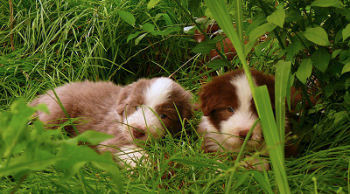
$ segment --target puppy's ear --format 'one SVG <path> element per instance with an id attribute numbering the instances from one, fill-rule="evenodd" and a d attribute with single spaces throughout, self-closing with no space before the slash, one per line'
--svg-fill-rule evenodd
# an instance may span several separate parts
<path id="1" fill-rule="evenodd" d="M 117 101 L 117 103 L 116 110 L 119 115 L 123 115 L 126 110 L 129 115 L 134 111 L 135 106 L 143 104 L 144 99 L 143 97 L 144 91 L 149 83 L 149 80 L 143 79 L 141 79 L 137 81 L 124 87 L 123 88 L 121 92 Z"/>
<path id="2" fill-rule="evenodd" d="M 181 114 L 183 119 L 189 119 L 193 116 L 194 112 L 193 113 L 194 108 L 192 102 L 191 103 L 192 98 L 192 94 L 189 92 L 187 90 L 185 95 L 184 96 L 184 100 L 185 98 L 184 103 L 185 101 L 183 108 L 182 107 L 182 112 Z"/>
<path id="3" fill-rule="evenodd" d="M 205 116 L 209 116 L 209 115 L 214 108 L 218 102 L 219 99 L 217 98 L 218 96 L 215 92 L 216 90 L 212 87 L 213 85 L 209 83 L 209 84 L 203 86 L 200 91 L 199 94 L 200 104 L 200 108 Z"/>

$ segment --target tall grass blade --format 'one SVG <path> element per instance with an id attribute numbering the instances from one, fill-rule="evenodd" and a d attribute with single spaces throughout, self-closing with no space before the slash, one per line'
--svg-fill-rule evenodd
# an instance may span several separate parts
<path id="1" fill-rule="evenodd" d="M 257 109 L 263 128 L 264 137 L 267 145 L 270 157 L 272 163 L 273 171 L 277 179 L 275 179 L 281 193 L 290 193 L 289 184 L 288 186 L 287 177 L 284 164 L 284 158 L 282 150 L 283 149 L 278 132 L 275 120 L 274 119 L 269 96 L 268 93 L 267 88 L 265 85 L 256 88 L 256 94 L 258 98 L 255 99 Z"/>
<path id="2" fill-rule="evenodd" d="M 291 69 L 291 62 L 289 61 L 280 61 L 276 64 L 275 85 L 275 102 L 276 120 L 278 131 L 280 135 L 281 144 L 282 150 L 283 151 L 285 136 L 285 124 L 286 116 L 285 118 L 286 107 L 285 100 L 288 92 L 286 91 L 290 90 L 290 87 L 289 80 Z"/>
<path id="3" fill-rule="evenodd" d="M 243 30 L 242 23 L 243 19 L 242 8 L 241 10 L 242 6 L 242 0 L 236 0 L 235 2 L 234 0 L 235 12 L 235 17 L 236 27 L 238 32 L 238 36 L 240 40 L 242 40 L 244 43 L 243 34 Z"/>

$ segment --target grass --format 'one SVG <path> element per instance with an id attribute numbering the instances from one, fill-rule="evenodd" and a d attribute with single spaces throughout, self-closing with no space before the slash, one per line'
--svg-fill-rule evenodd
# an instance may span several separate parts
<path id="1" fill-rule="evenodd" d="M 40 130 L 41 136 L 32 136 L 29 132 L 41 129 L 40 125 L 27 125 L 29 117 L 24 115 L 26 109 L 22 107 L 10 111 L 12 105 L 20 96 L 27 102 L 44 91 L 67 82 L 87 79 L 92 80 L 110 80 L 120 84 L 127 84 L 141 77 L 171 76 L 178 82 L 196 95 L 202 83 L 209 80 L 211 76 L 232 68 L 225 65 L 212 69 L 202 63 L 205 57 L 190 52 L 195 45 L 191 35 L 184 35 L 180 29 L 193 23 L 184 9 L 195 16 L 205 13 L 191 10 L 198 10 L 199 5 L 191 4 L 184 0 L 175 2 L 171 1 L 161 1 L 153 9 L 147 9 L 147 1 L 103 1 L 81 0 L 60 1 L 56 0 L 14 2 L 14 24 L 12 29 L 9 21 L 10 13 L 8 1 L 0 0 L 0 110 L 2 110 L 1 130 L 17 130 L 14 124 L 7 124 L 9 120 L 18 121 L 24 132 L 28 132 L 27 136 L 18 136 L 18 142 L 28 143 L 38 141 L 54 149 L 42 148 L 50 153 L 64 153 L 64 146 L 71 146 L 69 140 Z M 201 151 L 202 139 L 196 134 L 196 127 L 202 113 L 196 112 L 196 116 L 187 123 L 177 138 L 168 136 L 158 141 L 152 141 L 145 148 L 150 156 L 148 165 L 140 165 L 134 169 L 120 168 L 120 172 L 108 164 L 108 156 L 98 156 L 98 161 L 94 163 L 91 158 L 83 158 L 84 164 L 72 163 L 72 168 L 66 169 L 58 165 L 50 165 L 39 170 L 35 168 L 0 177 L 0 192 L 37 193 L 50 193 L 54 192 L 75 193 L 112 193 L 120 191 L 119 183 L 123 185 L 125 192 L 136 193 L 180 192 L 197 193 L 271 193 L 278 192 L 278 181 L 273 171 L 260 172 L 237 167 L 232 153 L 222 153 L 208 154 Z M 286 158 L 284 167 L 291 193 L 349 193 L 350 139 L 350 130 L 348 109 L 339 103 L 323 100 L 320 104 L 293 120 L 293 129 L 299 132 L 300 150 L 297 158 Z M 278 57 L 258 50 L 259 44 L 252 55 L 248 57 L 255 68 L 269 72 L 274 72 L 274 65 Z M 134 27 L 119 15 L 120 11 L 130 12 L 135 19 Z M 278 52 L 278 41 L 265 42 L 274 52 Z M 14 160 L 21 155 L 22 146 L 14 150 Z M 48 142 L 46 136 L 55 137 L 53 143 Z M 154 25 L 154 30 L 145 28 L 145 24 Z M 9 158 L 2 158 L 0 165 L 4 165 Z M 0 153 L 4 153 L 1 146 L 5 143 L 0 141 Z M 236 57 L 232 63 L 240 64 Z M 90 155 L 95 156 L 87 150 L 82 150 Z M 185 9 L 177 7 L 178 3 Z M 132 34 L 138 34 L 132 39 Z M 13 51 L 10 44 L 14 45 Z"/>

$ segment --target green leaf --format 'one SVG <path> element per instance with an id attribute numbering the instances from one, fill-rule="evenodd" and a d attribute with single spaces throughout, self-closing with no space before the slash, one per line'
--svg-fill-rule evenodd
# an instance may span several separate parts
<path id="1" fill-rule="evenodd" d="M 127 38 L 127 43 L 131 40 L 138 36 L 141 32 L 139 31 L 137 32 L 136 32 L 132 34 L 130 34 Z"/>
<path id="2" fill-rule="evenodd" d="M 348 25 L 342 30 L 343 41 L 345 41 L 349 36 L 350 38 L 350 24 L 346 24 Z"/>
<path id="3" fill-rule="evenodd" d="M 138 45 L 139 43 L 148 33 L 145 33 L 141 35 L 135 39 L 135 45 Z"/>
<path id="4" fill-rule="evenodd" d="M 344 6 L 342 2 L 338 0 L 315 0 L 311 5 L 311 6 L 320 7 L 332 7 L 343 8 Z"/>
<path id="5" fill-rule="evenodd" d="M 307 58 L 303 59 L 303 60 L 298 68 L 297 72 L 296 73 L 297 78 L 304 84 L 306 83 L 307 77 L 308 79 L 311 75 L 312 71 L 312 62 L 310 58 Z"/>
<path id="6" fill-rule="evenodd" d="M 136 21 L 134 16 L 129 12 L 121 10 L 120 9 L 117 13 L 119 14 L 120 18 L 126 22 L 127 23 L 133 26 L 135 26 L 135 21 Z"/>
<path id="7" fill-rule="evenodd" d="M 66 142 L 72 144 L 76 144 L 80 142 L 87 142 L 93 145 L 97 145 L 99 143 L 103 141 L 115 137 L 112 135 L 107 134 L 100 132 L 91 130 L 87 130 L 89 131 L 86 131 L 73 138 L 66 140 Z"/>
<path id="8" fill-rule="evenodd" d="M 205 64 L 208 68 L 215 70 L 216 70 L 225 66 L 226 62 L 224 60 L 220 59 L 215 59 L 217 60 L 213 60 Z"/>
<path id="9" fill-rule="evenodd" d="M 350 72 L 350 62 L 346 63 L 343 67 L 341 74 L 343 74 L 349 72 Z"/>
<path id="10" fill-rule="evenodd" d="M 264 35 L 267 32 L 271 32 L 276 26 L 276 25 L 268 23 L 265 23 L 252 30 L 249 34 L 249 41 L 245 46 L 245 53 L 247 53 L 248 54 L 251 50 L 260 36 Z"/>
<path id="11" fill-rule="evenodd" d="M 285 9 L 284 11 L 283 6 L 278 6 L 276 10 L 270 15 L 267 17 L 267 21 L 272 24 L 274 24 L 282 28 L 283 28 L 283 25 L 285 21 Z"/>
<path id="12" fill-rule="evenodd" d="M 5 125 L 5 127 L 1 129 L 2 131 L 2 135 L 4 142 L 5 146 L 4 153 L 4 157 L 7 157 L 11 155 L 17 145 L 22 140 L 25 133 L 24 132 L 27 126 L 27 123 L 32 115 L 34 114 L 35 110 L 34 108 L 30 107 L 29 108 L 23 100 L 18 100 L 11 105 L 11 111 L 13 114 L 11 117 L 7 118 L 6 123 L 2 121 L 3 125 Z"/>
<path id="13" fill-rule="evenodd" d="M 333 51 L 331 57 L 332 59 L 337 57 L 342 51 L 342 49 L 337 49 Z"/>
<path id="14" fill-rule="evenodd" d="M 19 157 L 15 159 L 23 162 L 16 162 L 12 165 L 10 165 L 6 167 L 0 167 L 0 177 L 9 175 L 21 172 L 22 171 L 30 170 L 34 171 L 38 170 L 42 170 L 55 163 L 58 161 L 63 159 L 62 157 L 52 156 L 47 156 L 49 157 L 33 159 L 29 160 L 30 159 L 26 159 L 23 157 Z"/>
<path id="15" fill-rule="evenodd" d="M 212 50 L 216 48 L 216 41 L 210 40 L 206 40 L 202 42 L 201 42 L 195 46 L 192 50 L 192 52 L 197 53 L 205 54 L 209 54 L 211 50 Z"/>
<path id="16" fill-rule="evenodd" d="M 180 32 L 182 29 L 181 28 L 177 26 L 172 26 L 174 27 L 169 27 L 161 31 L 157 31 L 153 32 L 153 35 L 160 35 L 165 36 L 175 32 Z"/>
<path id="17" fill-rule="evenodd" d="M 321 27 L 316 27 L 314 28 L 307 28 L 305 32 L 303 34 L 307 40 L 308 39 L 310 41 L 322 46 L 328 46 L 330 44 L 328 38 L 327 32 Z"/>
<path id="18" fill-rule="evenodd" d="M 147 9 L 151 9 L 155 7 L 159 2 L 161 0 L 150 0 L 147 5 Z"/>
<path id="19" fill-rule="evenodd" d="M 142 24 L 142 29 L 146 31 L 146 32 L 150 32 L 150 33 L 154 32 L 154 30 L 155 26 L 153 24 L 147 23 L 143 25 Z"/>
<path id="20" fill-rule="evenodd" d="M 296 55 L 301 51 L 305 48 L 304 47 L 302 43 L 298 38 L 294 37 L 292 37 L 292 41 L 291 42 L 286 49 L 287 53 L 286 56 L 286 60 L 292 60 L 294 57 Z"/>
<path id="21" fill-rule="evenodd" d="M 324 73 L 326 71 L 331 57 L 327 50 L 324 48 L 319 48 L 316 52 L 315 51 L 311 57 L 314 68 L 315 67 L 319 70 Z"/>

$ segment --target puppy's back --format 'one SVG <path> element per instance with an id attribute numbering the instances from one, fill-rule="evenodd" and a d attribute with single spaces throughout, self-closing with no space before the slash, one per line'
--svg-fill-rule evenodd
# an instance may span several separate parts
<path id="1" fill-rule="evenodd" d="M 79 132 L 87 129 L 100 119 L 104 117 L 117 101 L 118 95 L 121 88 L 111 82 L 95 82 L 85 81 L 83 82 L 77 82 L 66 84 L 55 89 L 54 89 L 58 97 L 70 118 L 78 118 L 86 119 L 87 124 L 80 127 Z M 49 114 L 41 112 L 37 113 L 38 118 L 46 124 L 58 124 L 67 121 L 67 116 L 60 106 L 52 90 L 51 90 L 36 98 L 31 104 L 33 106 L 39 104 L 46 104 L 49 110 Z"/>

